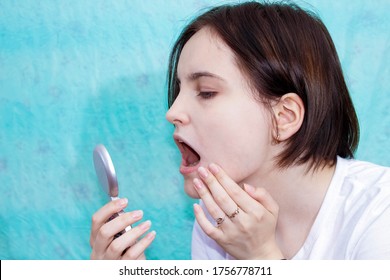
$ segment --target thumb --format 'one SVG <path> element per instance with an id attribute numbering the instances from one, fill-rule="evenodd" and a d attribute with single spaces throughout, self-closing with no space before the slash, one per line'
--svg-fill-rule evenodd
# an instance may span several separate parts
<path id="1" fill-rule="evenodd" d="M 260 187 L 256 188 L 251 185 L 247 184 L 244 183 L 244 190 L 254 199 L 263 205 L 264 209 L 265 208 L 275 216 L 278 217 L 279 207 L 277 203 L 269 193 L 266 189 Z"/>

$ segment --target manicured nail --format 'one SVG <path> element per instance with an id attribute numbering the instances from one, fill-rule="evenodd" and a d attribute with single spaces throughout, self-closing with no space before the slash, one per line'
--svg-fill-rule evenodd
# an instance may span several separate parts
<path id="1" fill-rule="evenodd" d="M 119 200 L 119 206 L 121 206 L 122 207 L 127 205 L 128 201 L 128 199 L 126 198 L 122 198 L 120 199 Z"/>
<path id="2" fill-rule="evenodd" d="M 253 193 L 255 192 L 255 188 L 252 186 L 245 183 L 243 184 L 244 186 L 245 191 L 249 193 Z"/>
<path id="3" fill-rule="evenodd" d="M 133 218 L 138 219 L 142 217 L 143 215 L 143 211 L 141 210 L 136 210 L 138 211 L 133 211 L 132 216 Z"/>
<path id="4" fill-rule="evenodd" d="M 207 179 L 208 174 L 207 170 L 203 167 L 199 167 L 198 170 L 199 173 L 201 177 L 205 179 L 206 177 Z"/>
<path id="5" fill-rule="evenodd" d="M 147 221 L 146 221 L 140 225 L 140 227 L 142 230 L 146 230 L 150 228 L 151 226 L 151 221 L 149 220 Z"/>
<path id="6" fill-rule="evenodd" d="M 147 234 L 146 238 L 150 239 L 154 239 L 156 235 L 156 231 L 151 231 L 151 232 Z"/>
<path id="7" fill-rule="evenodd" d="M 195 213 L 199 213 L 200 212 L 200 208 L 201 208 L 199 204 L 195 203 L 194 202 L 193 207 Z"/>
<path id="8" fill-rule="evenodd" d="M 194 185 L 196 189 L 200 189 L 203 188 L 203 184 L 200 179 L 196 178 L 194 178 L 193 181 Z"/>
<path id="9" fill-rule="evenodd" d="M 213 174 L 217 174 L 219 172 L 219 168 L 216 164 L 212 163 L 209 165 L 210 172 L 211 171 Z"/>

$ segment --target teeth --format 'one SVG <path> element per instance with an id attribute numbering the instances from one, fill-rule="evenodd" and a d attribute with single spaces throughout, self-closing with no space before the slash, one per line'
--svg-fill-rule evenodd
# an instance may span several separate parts
<path id="1" fill-rule="evenodd" d="M 198 160 L 197 162 L 195 162 L 191 164 L 187 165 L 190 166 L 193 167 L 191 166 L 196 166 L 199 162 Z"/>

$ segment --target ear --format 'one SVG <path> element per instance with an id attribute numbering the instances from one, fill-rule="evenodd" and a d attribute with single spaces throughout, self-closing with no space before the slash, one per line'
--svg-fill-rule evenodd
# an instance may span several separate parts
<path id="1" fill-rule="evenodd" d="M 286 140 L 295 134 L 300 128 L 303 122 L 305 111 L 304 104 L 301 98 L 295 93 L 287 93 L 281 97 L 279 101 L 273 106 L 273 110 L 275 115 L 276 128 L 273 136 L 278 141 L 282 141 Z"/>

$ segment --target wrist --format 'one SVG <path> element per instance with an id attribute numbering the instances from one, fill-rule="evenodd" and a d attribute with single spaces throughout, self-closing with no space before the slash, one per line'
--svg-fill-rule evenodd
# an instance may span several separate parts
<path id="1" fill-rule="evenodd" d="M 286 260 L 286 258 L 280 249 L 277 245 L 278 244 L 274 244 L 274 245 L 269 247 L 268 250 L 264 251 L 267 252 L 257 259 L 270 260 Z"/>

